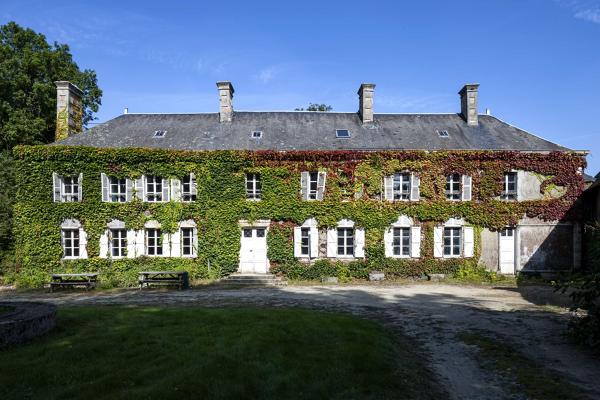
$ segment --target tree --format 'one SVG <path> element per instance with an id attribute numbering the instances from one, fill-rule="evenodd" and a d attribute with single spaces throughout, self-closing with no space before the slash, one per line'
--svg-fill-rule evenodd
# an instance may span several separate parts
<path id="1" fill-rule="evenodd" d="M 20 26 L 13 21 L 0 26 L 0 276 L 2 272 L 2 266 L 9 259 L 12 246 L 11 228 L 13 199 L 15 191 L 14 184 L 14 161 L 11 154 L 12 148 L 17 145 L 42 144 L 54 141 L 56 118 L 56 90 L 54 82 L 60 80 L 67 80 L 77 85 L 83 92 L 82 100 L 84 111 L 83 119 L 84 125 L 94 119 L 93 113 L 98 111 L 101 101 L 102 91 L 98 88 L 96 73 L 88 69 L 81 71 L 73 60 L 68 45 L 55 43 L 51 45 L 47 43 L 45 36 Z"/>
<path id="2" fill-rule="evenodd" d="M 60 80 L 67 80 L 75 84 L 83 91 L 84 125 L 93 120 L 93 113 L 98 111 L 101 100 L 102 91 L 98 88 L 96 73 L 88 69 L 81 71 L 73 59 L 68 45 L 55 43 L 51 45 L 47 42 L 45 36 L 20 26 L 13 21 L 0 26 L 0 149 L 9 150 L 17 144 L 39 144 L 48 143 L 54 140 L 56 118 L 56 89 L 53 82 Z"/>
<path id="3" fill-rule="evenodd" d="M 333 110 L 332 106 L 324 104 L 322 104 L 310 103 L 306 110 L 303 108 L 296 108 L 295 111 L 311 111 L 328 112 Z"/>

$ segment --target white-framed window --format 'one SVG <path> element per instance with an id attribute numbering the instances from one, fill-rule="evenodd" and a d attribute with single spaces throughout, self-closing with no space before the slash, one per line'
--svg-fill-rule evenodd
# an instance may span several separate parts
<path id="1" fill-rule="evenodd" d="M 503 185 L 503 190 L 501 195 L 501 199 L 506 200 L 517 200 L 517 172 L 509 172 L 504 174 Z"/>
<path id="2" fill-rule="evenodd" d="M 312 218 L 309 218 L 300 226 L 294 228 L 294 256 L 298 258 L 309 259 L 317 258 L 319 254 L 319 238 L 318 225 L 316 219 Z"/>
<path id="3" fill-rule="evenodd" d="M 400 215 L 397 220 L 389 228 L 384 231 L 384 242 L 385 256 L 392 258 L 420 258 L 421 231 L 421 227 L 414 224 L 412 219 L 405 215 Z"/>
<path id="4" fill-rule="evenodd" d="M 126 256 L 127 248 L 127 231 L 124 229 L 109 229 L 109 249 L 111 258 L 121 258 Z"/>
<path id="5" fill-rule="evenodd" d="M 146 244 L 145 254 L 148 256 L 163 256 L 162 234 L 161 229 L 155 228 L 146 228 L 145 230 Z"/>
<path id="6" fill-rule="evenodd" d="M 197 192 L 195 175 L 192 172 L 184 177 L 181 183 L 181 200 L 184 202 L 192 202 L 196 201 Z"/>
<path id="7" fill-rule="evenodd" d="M 68 259 L 76 259 L 80 257 L 80 243 L 79 228 L 69 228 L 67 229 L 62 229 L 63 249 L 63 258 Z"/>
<path id="8" fill-rule="evenodd" d="M 261 182 L 260 175 L 256 173 L 246 173 L 246 198 L 249 200 L 260 200 L 262 192 L 262 186 Z"/>
<path id="9" fill-rule="evenodd" d="M 310 228 L 308 227 L 301 227 L 300 230 L 300 255 L 303 257 L 309 257 L 310 255 Z"/>
<path id="10" fill-rule="evenodd" d="M 451 258 L 462 257 L 469 258 L 474 256 L 474 228 L 470 226 L 465 226 L 464 220 L 456 218 L 451 218 L 442 225 L 434 227 L 434 257 L 441 258 Z"/>
<path id="11" fill-rule="evenodd" d="M 338 257 L 354 257 L 354 228 L 337 228 L 337 253 Z"/>
<path id="12" fill-rule="evenodd" d="M 339 221 L 336 227 L 327 230 L 327 257 L 332 258 L 340 258 L 344 259 L 351 258 L 360 258 L 364 257 L 365 231 L 361 228 L 356 228 L 354 222 L 346 219 Z"/>
<path id="13" fill-rule="evenodd" d="M 125 178 L 110 177 L 109 184 L 109 197 L 111 202 L 127 202 L 127 179 Z"/>
<path id="14" fill-rule="evenodd" d="M 394 256 L 401 257 L 410 257 L 410 228 L 406 227 L 398 227 L 393 229 L 393 234 L 392 251 Z"/>
<path id="15" fill-rule="evenodd" d="M 163 179 L 160 177 L 151 175 L 145 177 L 145 196 L 147 202 L 163 202 Z"/>
<path id="16" fill-rule="evenodd" d="M 53 198 L 54 202 L 78 202 L 82 201 L 82 174 L 74 175 L 60 175 L 56 173 L 53 173 Z"/>
<path id="17" fill-rule="evenodd" d="M 420 198 L 420 180 L 417 174 L 406 172 L 399 172 L 384 177 L 384 191 L 383 196 L 386 201 L 418 201 Z"/>
<path id="18" fill-rule="evenodd" d="M 303 200 L 315 200 L 320 201 L 324 198 L 326 175 L 325 171 L 305 171 L 301 173 L 301 195 Z"/>
<path id="19" fill-rule="evenodd" d="M 180 227 L 181 243 L 181 256 L 186 257 L 195 257 L 197 252 L 196 233 L 195 235 L 196 230 L 192 227 Z"/>
<path id="20" fill-rule="evenodd" d="M 456 174 L 451 174 L 446 177 L 446 185 L 445 189 L 446 199 L 456 201 L 461 200 L 462 196 L 461 189 L 461 175 L 454 173 Z"/>

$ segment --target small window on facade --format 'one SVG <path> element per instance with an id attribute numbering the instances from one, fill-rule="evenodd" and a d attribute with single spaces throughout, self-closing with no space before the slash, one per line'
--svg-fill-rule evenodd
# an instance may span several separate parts
<path id="1" fill-rule="evenodd" d="M 354 228 L 337 228 L 337 241 L 338 239 L 337 248 L 337 252 L 338 256 L 346 256 L 350 257 L 354 256 Z"/>
<path id="2" fill-rule="evenodd" d="M 302 227 L 301 230 L 301 245 L 300 247 L 302 256 L 309 256 L 310 254 L 310 228 L 306 227 Z"/>
<path id="3" fill-rule="evenodd" d="M 443 252 L 444 256 L 461 256 L 461 228 L 457 227 L 453 227 L 451 228 L 445 227 L 443 231 Z"/>
<path id="4" fill-rule="evenodd" d="M 252 236 L 252 229 L 246 228 L 248 229 L 243 229 L 243 236 L 247 238 L 251 238 Z"/>
<path id="5" fill-rule="evenodd" d="M 461 200 L 461 194 L 460 185 L 461 175 L 457 174 L 452 174 L 447 176 L 445 190 L 446 198 L 450 200 Z"/>
<path id="6" fill-rule="evenodd" d="M 393 240 L 392 244 L 393 248 L 393 254 L 396 256 L 403 256 L 410 257 L 410 228 L 393 228 Z"/>
<path id="7" fill-rule="evenodd" d="M 256 229 L 256 237 L 263 238 L 261 237 L 265 237 L 266 230 L 263 228 L 258 228 L 260 229 Z"/>
<path id="8" fill-rule="evenodd" d="M 261 198 L 262 188 L 261 184 L 260 175 L 255 173 L 246 173 L 246 198 L 249 200 L 260 200 Z"/>
<path id="9" fill-rule="evenodd" d="M 146 201 L 151 202 L 159 202 L 163 201 L 163 195 L 162 178 L 157 176 L 146 176 Z"/>
<path id="10" fill-rule="evenodd" d="M 346 129 L 336 129 L 336 137 L 339 138 L 350 138 L 350 131 Z"/>
<path id="11" fill-rule="evenodd" d="M 438 136 L 442 138 L 448 138 L 449 136 L 449 134 L 447 130 L 437 130 Z"/>
<path id="12" fill-rule="evenodd" d="M 80 242 L 79 229 L 62 229 L 63 245 L 63 252 L 64 258 L 79 258 L 80 254 Z"/>
<path id="13" fill-rule="evenodd" d="M 196 200 L 196 192 L 194 189 L 196 184 L 195 180 L 195 176 L 193 174 L 189 174 L 184 177 L 182 181 L 182 190 L 181 197 L 182 201 L 187 202 L 192 202 Z"/>
<path id="14" fill-rule="evenodd" d="M 263 132 L 261 131 L 252 131 L 251 136 L 251 138 L 255 139 L 259 139 L 262 138 L 263 134 Z"/>
<path id="15" fill-rule="evenodd" d="M 63 176 L 62 179 L 62 202 L 76 202 L 80 201 L 79 196 L 79 180 L 77 176 Z"/>
<path id="16" fill-rule="evenodd" d="M 185 228 L 181 228 L 181 254 L 184 256 L 196 256 L 196 245 L 194 235 L 194 228 L 187 227 Z"/>
<path id="17" fill-rule="evenodd" d="M 146 231 L 146 254 L 149 256 L 162 256 L 162 250 L 161 229 L 147 228 Z"/>
<path id="18" fill-rule="evenodd" d="M 113 202 L 126 202 L 126 194 L 127 190 L 126 179 L 122 178 L 110 177 L 109 191 L 110 201 Z"/>
<path id="19" fill-rule="evenodd" d="M 110 241 L 109 241 L 111 257 L 116 258 L 120 258 L 126 255 L 127 242 L 126 244 L 126 229 L 111 229 L 110 232 Z"/>
<path id="20" fill-rule="evenodd" d="M 154 133 L 154 137 L 161 138 L 166 136 L 167 131 L 165 130 L 156 130 Z"/>
<path id="21" fill-rule="evenodd" d="M 411 192 L 411 175 L 408 173 L 397 173 L 393 175 L 393 200 L 409 200 Z"/>
<path id="22" fill-rule="evenodd" d="M 505 200 L 517 200 L 517 172 L 511 172 L 504 175 L 503 190 L 501 198 Z"/>
<path id="23" fill-rule="evenodd" d="M 309 200 L 313 200 L 317 199 L 318 189 L 318 179 L 319 173 L 317 172 L 310 172 L 309 174 L 308 191 L 308 198 Z"/>
<path id="24" fill-rule="evenodd" d="M 508 227 L 510 228 L 503 228 L 501 231 L 501 236 L 504 237 L 513 237 L 514 235 L 514 228 Z"/>

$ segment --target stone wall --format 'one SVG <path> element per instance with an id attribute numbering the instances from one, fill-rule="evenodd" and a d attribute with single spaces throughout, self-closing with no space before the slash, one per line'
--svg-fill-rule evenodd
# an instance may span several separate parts
<path id="1" fill-rule="evenodd" d="M 7 302 L 0 304 L 10 307 L 15 307 L 14 311 L 0 315 L 0 349 L 11 346 L 23 343 L 48 332 L 54 328 L 56 323 L 56 306 L 48 303 Z"/>

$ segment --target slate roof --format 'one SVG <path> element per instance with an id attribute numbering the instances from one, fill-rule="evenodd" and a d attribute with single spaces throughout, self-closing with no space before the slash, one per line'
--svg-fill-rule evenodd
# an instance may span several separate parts
<path id="1" fill-rule="evenodd" d="M 317 112 L 249 112 L 235 111 L 232 123 L 219 123 L 219 113 L 179 114 L 124 114 L 81 133 L 59 141 L 54 145 L 78 145 L 108 148 L 140 147 L 191 150 L 393 150 L 504 150 L 527 151 L 565 151 L 569 149 L 536 136 L 508 124 L 492 116 L 479 115 L 479 126 L 468 126 L 459 114 L 375 114 L 375 123 L 363 125 L 357 113 Z M 351 138 L 336 138 L 335 129 L 348 129 L 351 133 Z M 261 139 L 251 139 L 251 131 L 263 131 Z M 160 138 L 154 137 L 155 130 L 167 130 L 166 136 Z M 448 131 L 448 137 L 442 139 L 436 131 Z"/>

